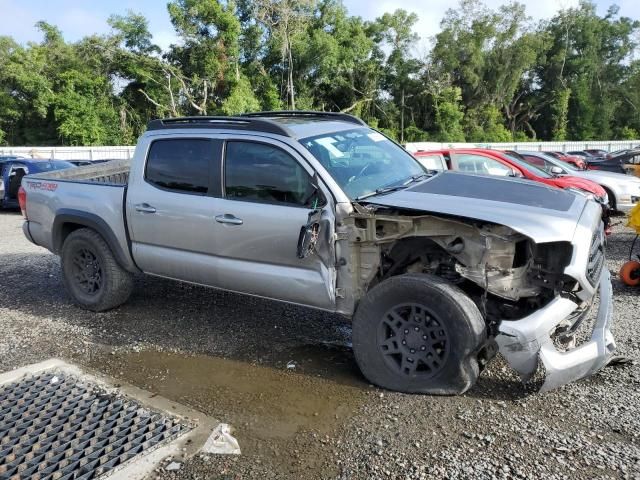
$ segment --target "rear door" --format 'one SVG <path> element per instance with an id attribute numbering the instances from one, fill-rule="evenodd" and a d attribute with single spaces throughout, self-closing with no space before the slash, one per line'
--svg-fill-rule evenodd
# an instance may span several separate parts
<path id="1" fill-rule="evenodd" d="M 332 248 L 334 227 L 333 210 L 327 203 L 328 193 L 319 193 L 312 185 L 312 170 L 301 155 L 286 144 L 262 137 L 243 136 L 226 138 L 223 161 L 223 198 L 216 204 L 215 229 L 215 250 L 218 261 L 220 285 L 227 289 L 331 310 L 335 309 L 335 256 Z M 313 254 L 301 260 L 297 255 L 297 248 L 301 227 L 307 224 L 310 212 L 324 205 L 321 235 L 326 248 L 323 254 Z"/>
<path id="2" fill-rule="evenodd" d="M 29 169 L 25 163 L 17 162 L 11 162 L 6 167 L 7 171 L 6 173 L 7 183 L 5 186 L 5 194 L 7 202 L 17 202 L 18 191 L 20 187 L 23 177 L 29 173 Z"/>
<path id="3" fill-rule="evenodd" d="M 143 172 L 135 175 L 135 183 L 130 185 L 127 197 L 127 217 L 129 225 L 134 258 L 138 266 L 146 273 L 209 285 L 216 286 L 214 219 L 220 188 L 219 168 L 222 151 L 222 141 L 212 137 L 200 136 L 195 138 L 186 135 L 150 140 L 144 160 Z"/>

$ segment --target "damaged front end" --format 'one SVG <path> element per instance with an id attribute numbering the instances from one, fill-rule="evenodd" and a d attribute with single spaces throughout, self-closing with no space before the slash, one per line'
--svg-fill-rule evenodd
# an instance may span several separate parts
<path id="1" fill-rule="evenodd" d="M 540 363 L 545 369 L 545 380 L 540 391 L 547 391 L 593 374 L 606 365 L 615 350 L 615 341 L 611 331 L 613 306 L 612 289 L 609 271 L 604 264 L 604 232 L 601 226 L 594 227 L 590 215 L 583 215 L 574 235 L 571 260 L 565 269 L 567 276 L 575 280 L 575 287 L 570 293 L 556 296 L 551 302 L 532 314 L 518 320 L 503 320 L 499 326 L 499 333 L 496 338 L 502 354 L 524 381 L 532 379 Z M 592 308 L 597 300 L 598 306 L 592 328 L 583 342 L 575 346 L 577 330 L 593 315 Z"/>
<path id="2" fill-rule="evenodd" d="M 541 361 L 545 371 L 545 380 L 540 391 L 547 391 L 592 374 L 605 366 L 615 349 L 615 342 L 611 332 L 612 316 L 612 289 L 608 270 L 602 270 L 600 277 L 599 304 L 595 325 L 588 340 L 579 346 L 566 350 L 558 347 L 553 338 L 566 328 L 571 330 L 589 314 L 590 306 L 581 306 L 571 299 L 558 297 L 546 306 L 526 317 L 516 321 L 502 321 L 499 327 L 499 334 L 496 338 L 501 353 L 512 367 L 517 371 L 523 381 L 527 381 L 533 377 Z"/>
<path id="3" fill-rule="evenodd" d="M 457 285 L 475 301 L 485 319 L 489 336 L 497 342 L 501 353 L 525 382 L 533 377 L 540 362 L 545 366 L 546 378 L 542 390 L 548 390 L 593 373 L 606 363 L 615 346 L 610 330 L 611 318 L 611 287 L 608 272 L 601 267 L 604 261 L 602 229 L 590 215 L 586 215 L 577 228 L 574 241 L 539 243 L 505 226 L 450 216 L 418 215 L 410 211 L 356 205 L 355 211 L 345 218 L 342 224 L 343 239 L 347 240 L 351 263 L 349 288 L 353 289 L 353 298 L 361 298 L 372 286 L 394 275 L 419 272 L 440 276 Z M 556 336 L 563 335 L 566 339 L 587 314 L 593 300 L 598 291 L 600 295 L 598 318 L 589 342 L 569 350 L 556 348 Z"/>

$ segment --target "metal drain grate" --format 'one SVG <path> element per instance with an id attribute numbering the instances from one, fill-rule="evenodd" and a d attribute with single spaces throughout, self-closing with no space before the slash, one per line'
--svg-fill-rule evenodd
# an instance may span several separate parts
<path id="1" fill-rule="evenodd" d="M 93 479 L 152 449 L 170 441 L 188 430 L 189 426 L 182 424 L 177 419 L 148 410 L 135 401 L 108 393 L 96 386 L 82 381 L 69 373 L 47 371 L 6 385 L 0 385 L 0 480 L 16 480 L 20 479 L 45 480 Z"/>

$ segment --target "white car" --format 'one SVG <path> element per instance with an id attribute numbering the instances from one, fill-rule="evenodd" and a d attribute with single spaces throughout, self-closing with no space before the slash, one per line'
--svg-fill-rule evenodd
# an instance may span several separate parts
<path id="1" fill-rule="evenodd" d="M 610 206 L 613 210 L 622 211 L 627 211 L 634 207 L 640 200 L 640 178 L 623 174 L 605 171 L 595 170 L 581 170 L 570 164 L 557 159 L 543 152 L 535 151 L 518 151 L 517 153 L 526 161 L 554 175 L 570 175 L 590 180 L 602 186 L 607 192 Z"/>

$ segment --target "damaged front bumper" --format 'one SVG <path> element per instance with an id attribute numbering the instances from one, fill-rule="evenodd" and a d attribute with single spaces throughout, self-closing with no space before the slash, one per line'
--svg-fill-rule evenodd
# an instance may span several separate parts
<path id="1" fill-rule="evenodd" d="M 559 296 L 545 307 L 522 319 L 515 321 L 502 321 L 496 338 L 500 352 L 511 366 L 518 372 L 523 381 L 528 381 L 535 374 L 540 360 L 545 368 L 546 378 L 540 391 L 547 391 L 576 380 L 589 376 L 605 366 L 615 349 L 615 342 L 611 332 L 612 318 L 612 289 L 609 271 L 603 267 L 599 281 L 599 305 L 596 322 L 589 341 L 566 352 L 560 351 L 555 347 L 551 335 L 556 326 L 575 313 L 580 306 L 571 300 Z"/>

